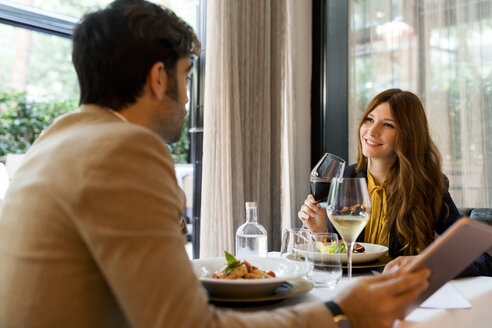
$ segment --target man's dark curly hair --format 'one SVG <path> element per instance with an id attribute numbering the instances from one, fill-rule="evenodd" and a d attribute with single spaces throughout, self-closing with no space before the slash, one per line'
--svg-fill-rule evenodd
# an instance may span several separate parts
<path id="1" fill-rule="evenodd" d="M 76 27 L 73 36 L 73 44 L 72 59 L 78 78 L 80 86 L 80 104 L 95 104 L 116 110 L 120 110 L 134 103 L 141 94 L 149 71 L 156 62 L 163 62 L 167 74 L 172 78 L 176 77 L 176 64 L 179 59 L 194 55 L 198 56 L 200 51 L 200 44 L 192 28 L 171 11 L 144 0 L 115 0 L 107 8 L 86 15 Z"/>

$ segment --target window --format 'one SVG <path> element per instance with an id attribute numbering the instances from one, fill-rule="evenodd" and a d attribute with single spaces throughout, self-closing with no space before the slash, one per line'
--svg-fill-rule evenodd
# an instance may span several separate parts
<path id="1" fill-rule="evenodd" d="M 42 129 L 50 123 L 54 116 L 77 109 L 79 90 L 76 74 L 71 62 L 71 51 L 72 47 L 70 37 L 74 25 L 84 13 L 105 7 L 112 0 L 86 0 L 82 1 L 50 0 L 19 0 L 12 2 L 0 0 L 0 43 L 5 46 L 0 48 L 0 114 L 3 123 L 0 125 L 2 142 L 0 148 L 0 157 L 10 152 L 23 153 L 38 136 Z M 192 26 L 196 27 L 196 13 L 199 0 L 166 0 L 153 2 L 169 7 Z M 169 146 L 177 164 L 190 162 L 188 128 L 185 124 L 181 140 Z M 20 131 L 25 129 L 25 125 L 21 127 L 14 124 L 28 124 L 42 116 L 44 121 L 32 129 L 33 133 L 28 136 Z M 19 110 L 19 103 L 27 105 L 22 112 L 23 117 L 19 117 L 13 111 Z M 43 114 L 39 114 L 40 108 L 43 108 Z"/>
<path id="2" fill-rule="evenodd" d="M 30 99 L 49 99 L 78 100 L 79 89 L 75 72 L 71 63 L 71 40 L 54 35 L 46 34 L 8 25 L 0 24 L 0 36 L 2 44 L 12 46 L 0 48 L 0 83 L 4 92 L 9 90 L 26 91 Z"/>
<path id="3" fill-rule="evenodd" d="M 84 0 L 80 1 L 74 0 L 13 0 L 12 3 L 15 3 L 28 6 L 45 11 L 69 17 L 81 18 L 85 13 L 94 11 L 105 7 L 114 0 Z M 149 1 L 163 6 L 169 8 L 174 11 L 177 15 L 183 19 L 195 29 L 196 25 L 196 10 L 199 0 L 149 0 Z"/>
<path id="4" fill-rule="evenodd" d="M 482 0 L 451 1 L 445 0 L 360 0 L 351 2 L 349 13 L 349 64 L 351 73 L 349 84 L 349 117 L 350 137 L 356 135 L 357 121 L 372 97 L 387 88 L 396 87 L 415 92 L 422 99 L 430 125 L 433 138 L 440 150 L 443 158 L 443 170 L 450 180 L 450 192 L 458 207 L 490 207 L 492 203 L 492 40 L 492 0 Z M 349 143 L 351 159 L 355 159 L 357 142 L 353 140 Z"/>
<path id="5" fill-rule="evenodd" d="M 55 16 L 51 17 L 39 11 L 32 11 L 20 6 L 10 6 L 0 3 L 0 22 L 8 22 L 9 24 L 0 24 L 0 41 L 3 46 L 0 51 L 0 156 L 5 156 L 9 153 L 24 153 L 39 136 L 43 129 L 50 124 L 56 116 L 77 109 L 79 89 L 75 72 L 71 63 L 71 42 L 68 36 L 76 20 L 66 17 Z M 23 28 L 28 25 L 30 29 Z"/>

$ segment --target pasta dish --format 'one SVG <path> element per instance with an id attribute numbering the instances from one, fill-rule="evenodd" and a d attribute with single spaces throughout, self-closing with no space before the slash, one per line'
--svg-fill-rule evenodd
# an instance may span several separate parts
<path id="1" fill-rule="evenodd" d="M 243 261 L 237 260 L 229 253 L 225 252 L 228 264 L 226 266 L 212 274 L 212 278 L 221 279 L 255 279 L 276 278 L 275 273 L 271 271 L 267 272 L 261 270 L 249 263 L 248 261 L 244 260 Z"/>

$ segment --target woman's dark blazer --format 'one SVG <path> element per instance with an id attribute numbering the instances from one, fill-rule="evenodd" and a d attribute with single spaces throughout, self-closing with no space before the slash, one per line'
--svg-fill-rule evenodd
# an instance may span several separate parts
<path id="1" fill-rule="evenodd" d="M 434 228 L 434 229 L 437 234 L 441 234 L 454 223 L 458 219 L 462 217 L 453 201 L 447 188 L 443 196 L 443 202 L 439 218 Z M 492 258 L 488 253 L 484 253 L 460 274 L 459 276 L 492 276 Z M 393 258 L 403 255 L 402 246 L 395 231 L 395 223 L 390 229 L 389 244 L 389 255 Z M 355 172 L 356 164 L 345 167 L 344 177 L 352 177 L 365 178 L 367 182 L 367 173 L 365 170 L 357 173 Z M 337 232 L 329 220 L 327 220 L 328 231 Z M 364 229 L 356 240 L 359 242 L 364 242 Z"/>

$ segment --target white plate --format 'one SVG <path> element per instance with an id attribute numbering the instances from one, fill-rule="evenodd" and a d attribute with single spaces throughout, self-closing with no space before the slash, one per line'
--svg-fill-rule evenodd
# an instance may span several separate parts
<path id="1" fill-rule="evenodd" d="M 371 262 L 376 260 L 382 256 L 388 251 L 388 247 L 380 245 L 368 243 L 357 243 L 365 247 L 365 253 L 352 253 L 352 264 Z M 334 256 L 334 254 L 324 253 L 316 253 L 314 257 L 317 261 L 321 260 L 321 256 L 327 257 Z M 343 264 L 347 264 L 347 253 L 342 253 L 341 256 L 341 260 Z M 302 256 L 306 251 L 300 249 L 299 252 Z"/>
<path id="2" fill-rule="evenodd" d="M 227 263 L 224 257 L 210 258 L 196 259 L 191 262 L 195 273 L 205 288 L 211 296 L 217 296 L 233 298 L 247 298 L 260 297 L 272 295 L 279 286 L 285 281 L 303 277 L 311 270 L 311 266 L 307 263 L 280 258 L 246 257 L 239 260 L 245 259 L 253 265 L 264 271 L 274 271 L 276 278 L 269 279 L 240 279 L 228 280 L 211 278 L 212 274 L 226 265 Z"/>
<path id="3" fill-rule="evenodd" d="M 234 306 L 238 303 L 259 303 L 276 301 L 285 299 L 297 296 L 302 295 L 310 291 L 313 287 L 313 283 L 310 281 L 305 279 L 299 278 L 300 279 L 291 280 L 284 282 L 270 295 L 259 297 L 245 297 L 247 298 L 209 296 L 210 301 L 217 305 L 224 306 Z"/>

